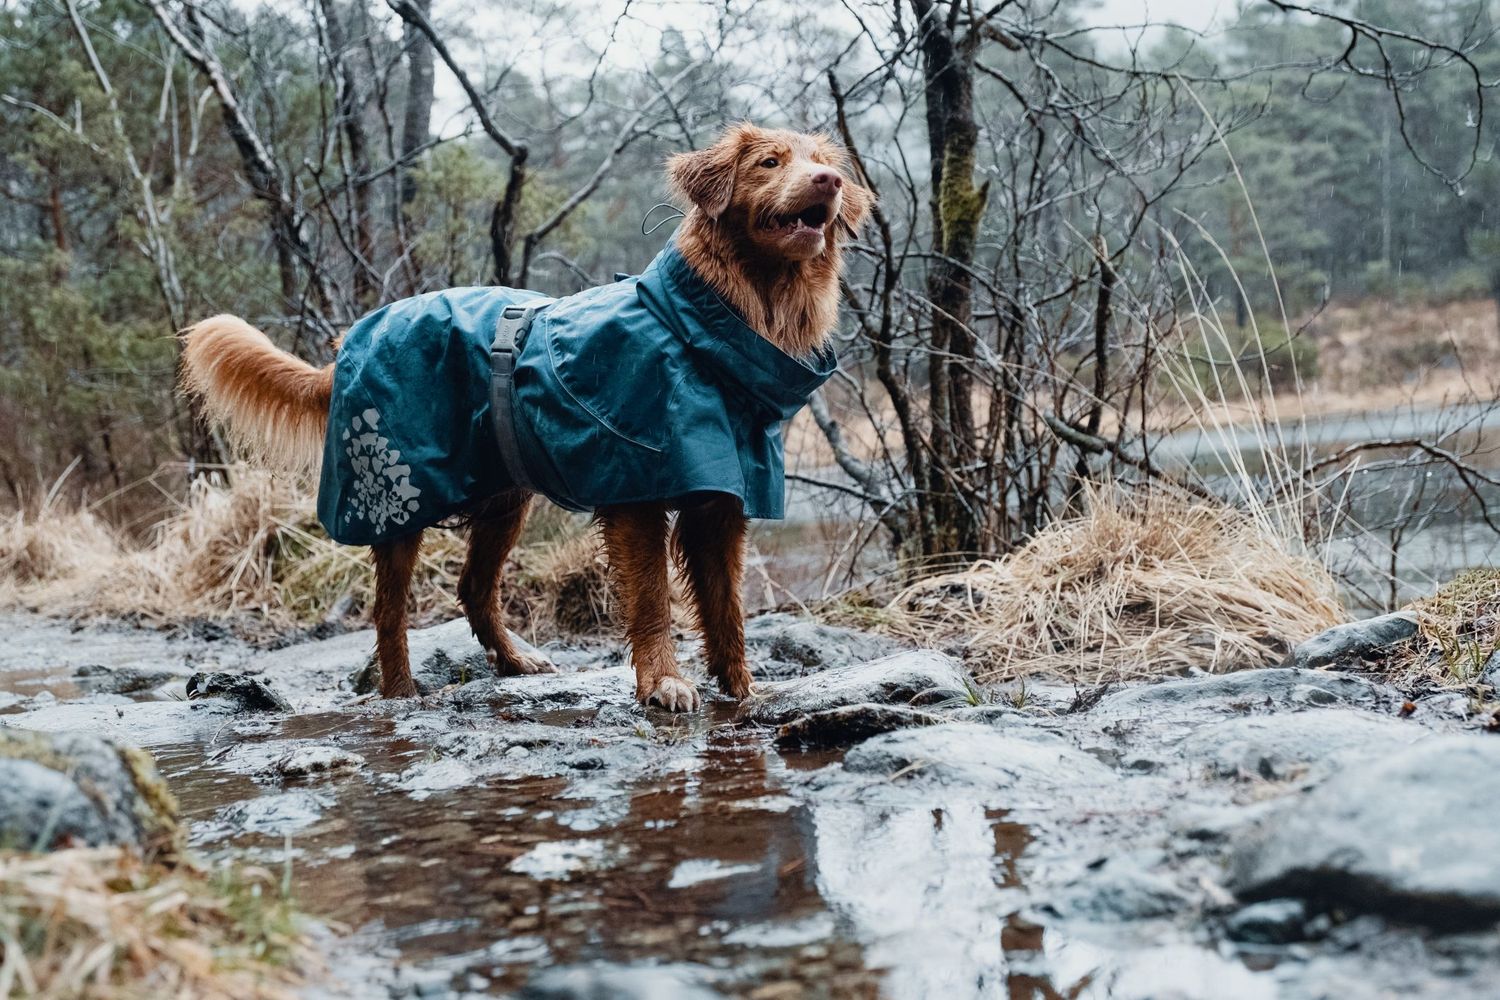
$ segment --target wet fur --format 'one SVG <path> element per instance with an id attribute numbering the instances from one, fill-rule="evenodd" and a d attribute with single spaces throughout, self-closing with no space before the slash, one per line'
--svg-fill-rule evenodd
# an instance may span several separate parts
<path id="1" fill-rule="evenodd" d="M 706 150 L 676 155 L 667 164 L 668 181 L 687 209 L 676 240 L 688 264 L 760 333 L 789 354 L 806 355 L 825 344 L 837 321 L 842 240 L 856 229 L 872 204 L 872 195 L 843 175 L 843 151 L 824 137 L 737 125 Z M 604 507 L 597 513 L 637 677 L 637 698 L 678 712 L 697 708 L 701 702 L 695 687 L 678 673 L 670 620 L 669 552 L 689 587 L 709 673 L 724 692 L 739 700 L 751 692 L 751 676 L 745 662 L 741 594 L 747 524 L 739 500 L 724 493 L 681 501 Z M 333 383 L 333 366 L 317 369 L 276 348 L 264 334 L 234 316 L 215 316 L 184 331 L 184 390 L 200 397 L 209 418 L 227 429 L 231 439 L 252 457 L 283 468 L 311 470 L 319 463 Z M 514 489 L 477 504 L 469 513 L 469 542 L 457 595 L 474 633 L 500 676 L 550 671 L 550 664 L 519 652 L 501 622 L 500 572 L 524 525 L 532 497 Z M 406 632 L 410 583 L 420 550 L 422 531 L 371 549 L 377 578 L 373 612 L 384 697 L 409 697 L 417 693 L 409 668 Z M 828 170 L 838 173 L 838 193 L 817 254 L 788 260 L 765 229 L 766 220 L 797 210 L 810 196 L 812 178 L 829 191 Z M 669 535 L 670 512 L 678 518 Z"/>

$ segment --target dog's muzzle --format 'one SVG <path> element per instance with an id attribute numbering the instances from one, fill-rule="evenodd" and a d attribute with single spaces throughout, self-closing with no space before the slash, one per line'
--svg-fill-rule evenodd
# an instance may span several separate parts
<path id="1" fill-rule="evenodd" d="M 505 472 L 514 485 L 534 493 L 539 491 L 522 462 L 516 434 L 512 401 L 516 346 L 521 342 L 538 312 L 557 300 L 550 298 L 537 298 L 520 305 L 507 306 L 503 311 L 490 349 L 491 367 L 490 396 L 493 427 Z"/>

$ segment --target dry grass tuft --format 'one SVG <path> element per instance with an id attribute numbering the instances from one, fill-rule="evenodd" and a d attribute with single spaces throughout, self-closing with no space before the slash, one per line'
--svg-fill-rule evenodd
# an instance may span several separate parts
<path id="1" fill-rule="evenodd" d="M 964 571 L 923 580 L 902 592 L 882 615 L 884 627 L 915 639 L 958 648 L 981 680 L 992 681 L 1046 672 L 1084 683 L 1163 675 L 1191 666 L 1217 671 L 1272 664 L 1282 659 L 1289 646 L 1343 619 L 1333 579 L 1317 562 L 1296 553 L 1261 521 L 1229 508 L 1161 496 L 1131 497 L 1119 492 L 1092 492 L 1084 516 L 1052 525 L 1005 559 L 979 562 Z"/>
<path id="2" fill-rule="evenodd" d="M 144 866 L 131 851 L 114 847 L 70 849 L 43 855 L 0 852 L 0 997 L 99 998 L 118 1000 L 169 997 L 235 1000 L 290 997 L 300 978 L 295 968 L 309 956 L 274 877 L 264 869 L 242 868 L 235 875 L 209 876 L 181 866 L 171 869 Z"/>
<path id="3" fill-rule="evenodd" d="M 552 508 L 531 515 L 542 527 L 562 521 L 562 527 L 544 541 L 518 548 L 515 558 L 517 571 L 503 590 L 514 612 L 513 622 L 549 623 L 557 630 L 579 635 L 595 633 L 612 623 L 607 563 L 595 531 L 580 527 L 560 511 Z"/>
<path id="4" fill-rule="evenodd" d="M 1432 596 L 1414 602 L 1406 608 L 1416 614 L 1420 628 L 1419 637 L 1405 645 L 1383 665 L 1383 669 L 1400 688 L 1411 689 L 1426 683 L 1446 687 L 1476 687 L 1487 661 L 1500 649 L 1500 569 L 1483 568 L 1467 571 L 1439 588 Z"/>
<path id="5" fill-rule="evenodd" d="M 78 575 L 86 571 L 103 555 L 107 557 L 118 551 L 118 541 L 106 525 L 88 511 L 55 511 L 48 503 L 33 516 L 18 512 L 0 521 L 0 595 L 7 587 L 20 588 Z"/>
<path id="6" fill-rule="evenodd" d="M 316 521 L 314 499 L 288 479 L 238 465 L 228 470 L 230 486 L 197 480 L 184 501 L 155 527 L 147 545 L 127 546 L 90 513 L 44 509 L 37 517 L 14 516 L 0 523 L 0 603 L 17 603 L 70 616 L 128 617 L 164 624 L 196 618 L 229 621 L 250 632 L 278 633 L 361 612 L 373 600 L 373 572 L 364 549 L 342 546 L 328 539 Z M 518 631 L 589 631 L 608 619 L 603 562 L 584 520 L 558 511 L 538 510 L 514 557 L 518 567 L 506 589 Z M 413 587 L 413 607 L 417 623 L 448 619 L 460 612 L 454 596 L 465 549 L 461 532 L 436 530 L 427 532 Z"/>

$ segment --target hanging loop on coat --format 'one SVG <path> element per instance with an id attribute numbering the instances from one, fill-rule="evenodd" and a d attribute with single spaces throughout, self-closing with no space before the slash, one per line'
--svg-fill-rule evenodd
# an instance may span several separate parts
<path id="1" fill-rule="evenodd" d="M 643 217 L 641 225 L 641 232 L 643 236 L 649 236 L 662 226 L 686 216 L 683 212 L 670 203 L 657 203 L 651 207 Z M 647 224 L 653 213 L 659 208 L 668 208 L 677 214 L 668 215 L 659 220 L 648 229 Z"/>

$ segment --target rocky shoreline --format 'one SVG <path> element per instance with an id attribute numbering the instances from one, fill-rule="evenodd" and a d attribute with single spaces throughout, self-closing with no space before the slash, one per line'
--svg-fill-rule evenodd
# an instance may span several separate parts
<path id="1" fill-rule="evenodd" d="M 1492 996 L 1500 962 L 1500 745 L 1460 694 L 1400 692 L 1361 671 L 1384 644 L 1403 641 L 1403 623 L 1385 618 L 1304 644 L 1280 667 L 1084 690 L 1033 681 L 981 688 L 951 656 L 784 615 L 764 615 L 747 629 L 760 691 L 744 705 L 716 701 L 689 718 L 637 708 L 619 645 L 547 646 L 559 675 L 494 680 L 462 620 L 411 634 L 412 658 L 423 698 L 389 703 L 368 696 L 371 634 L 360 632 L 259 653 L 223 635 L 178 635 L 13 616 L 0 662 L 0 734 L 12 744 L 78 740 L 28 735 L 85 731 L 93 752 L 106 743 L 149 750 L 180 805 L 189 850 L 206 857 L 289 864 L 298 905 L 338 929 L 320 937 L 331 976 L 308 995 L 591 997 L 1017 996 L 1214 997 Z M 64 799 L 75 784 L 78 830 L 91 830 L 81 773 L 34 760 L 0 752 L 0 787 L 16 788 L 20 769 Z"/>

